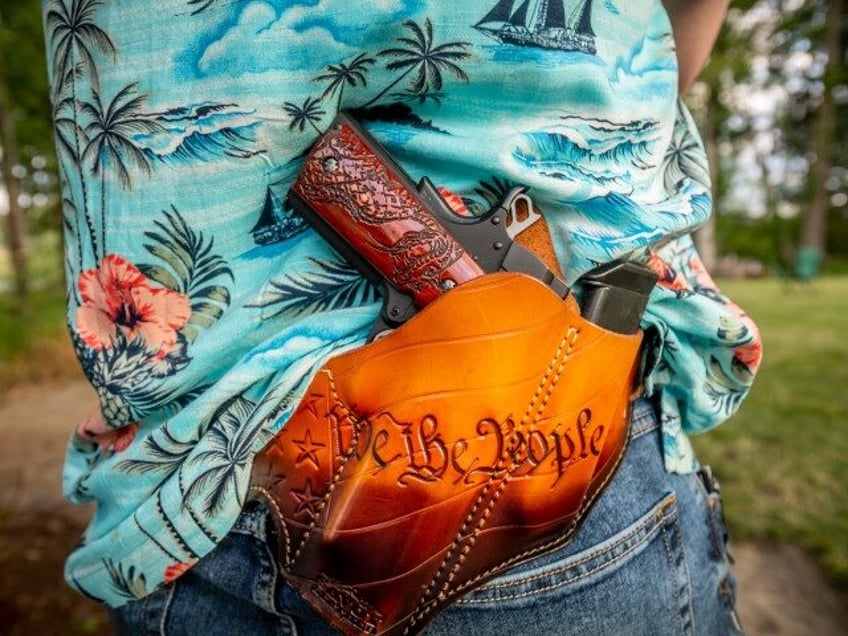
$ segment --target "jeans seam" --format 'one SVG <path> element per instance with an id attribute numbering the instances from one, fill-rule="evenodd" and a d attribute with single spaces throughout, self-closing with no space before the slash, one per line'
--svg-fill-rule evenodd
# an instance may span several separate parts
<path id="1" fill-rule="evenodd" d="M 574 583 L 594 574 L 612 564 L 619 562 L 645 543 L 653 539 L 669 523 L 670 512 L 677 497 L 672 493 L 661 502 L 659 511 L 660 521 L 640 540 L 615 557 L 581 573 L 531 591 L 522 592 L 517 594 L 495 594 L 496 598 L 474 599 L 460 599 L 457 604 L 481 604 L 496 601 L 517 600 L 556 589 Z M 603 556 L 642 531 L 647 526 L 656 520 L 648 517 L 614 544 L 574 562 L 541 573 L 510 581 L 506 583 L 487 586 L 485 590 L 494 592 L 529 583 L 546 577 L 564 573 L 571 569 Z"/>
<path id="2" fill-rule="evenodd" d="M 177 584 L 177 581 L 173 581 L 170 586 L 165 600 L 162 605 L 162 610 L 159 622 L 158 629 L 160 636 L 166 636 L 166 622 L 170 610 L 170 606 L 174 596 Z"/>
<path id="3" fill-rule="evenodd" d="M 260 607 L 271 613 L 282 621 L 286 621 L 285 625 L 279 624 L 279 633 L 289 636 L 297 635 L 297 628 L 290 613 L 278 607 L 277 598 L 277 588 L 281 577 L 279 564 L 275 555 L 275 550 L 270 541 L 272 530 L 269 526 L 273 521 L 271 514 L 264 501 L 260 501 L 263 521 L 261 526 L 256 528 L 257 532 L 253 534 L 254 539 L 259 542 L 263 554 L 264 568 L 258 575 L 256 601 Z"/>
<path id="4" fill-rule="evenodd" d="M 261 539 L 257 537 L 260 541 L 263 552 L 265 565 L 264 571 L 260 572 L 258 577 L 261 594 L 257 595 L 261 605 L 278 616 L 288 616 L 277 609 L 276 598 L 276 591 L 279 574 L 277 560 L 271 547 L 268 540 L 269 530 L 266 525 L 264 535 Z M 266 524 L 272 522 L 266 515 Z"/>
<path id="5" fill-rule="evenodd" d="M 631 439 L 634 439 L 643 435 L 655 429 L 657 426 L 655 422 L 649 420 L 643 425 L 639 425 L 635 422 L 631 431 Z"/>
<path id="6" fill-rule="evenodd" d="M 727 561 L 727 544 L 725 539 L 726 533 L 726 527 L 722 517 L 722 502 L 718 493 L 710 493 L 706 499 L 708 517 L 707 522 L 712 545 L 717 559 L 722 562 Z"/>
<path id="7" fill-rule="evenodd" d="M 670 571 L 674 573 L 677 584 L 673 591 L 673 595 L 676 600 L 676 613 L 679 617 L 680 621 L 679 633 L 683 636 L 688 636 L 695 633 L 694 619 L 691 595 L 686 592 L 692 589 L 691 579 L 683 545 L 682 529 L 680 526 L 679 519 L 675 518 L 673 522 L 673 533 L 663 532 L 662 537 L 663 545 L 665 549 Z M 676 557 L 673 542 L 679 544 Z"/>
<path id="8" fill-rule="evenodd" d="M 275 613 L 277 613 L 275 605 L 276 569 L 275 560 L 267 543 L 263 540 L 261 543 L 261 548 L 263 555 L 262 562 L 262 567 L 257 574 L 257 586 L 256 601 L 259 606 Z"/>
<path id="9" fill-rule="evenodd" d="M 727 541 L 728 532 L 723 512 L 723 502 L 719 490 L 708 488 L 698 473 L 694 473 L 689 477 L 694 480 L 694 488 L 697 494 L 696 499 L 702 498 L 706 517 L 705 521 L 710 537 L 710 542 L 714 551 L 715 558 L 720 561 L 728 561 L 727 552 L 728 548 Z"/>

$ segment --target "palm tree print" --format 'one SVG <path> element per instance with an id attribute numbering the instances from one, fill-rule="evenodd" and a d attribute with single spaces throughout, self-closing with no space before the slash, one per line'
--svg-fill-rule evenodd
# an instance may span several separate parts
<path id="1" fill-rule="evenodd" d="M 59 150 L 70 157 L 75 164 L 79 158 L 75 149 L 73 135 L 79 130 L 75 118 L 67 113 L 72 112 L 75 105 L 72 97 L 68 95 L 64 96 L 56 95 L 52 102 L 52 117 L 56 144 Z M 63 78 L 57 81 L 57 85 L 70 85 L 74 69 L 69 69 Z"/>
<path id="2" fill-rule="evenodd" d="M 375 63 L 376 59 L 361 52 L 350 64 L 329 65 L 326 69 L 327 72 L 314 78 L 315 82 L 329 81 L 329 84 L 321 96 L 322 100 L 337 93 L 337 110 L 341 110 L 342 99 L 345 86 L 355 87 L 359 82 L 363 87 L 367 85 L 366 76 L 367 66 Z"/>
<path id="3" fill-rule="evenodd" d="M 79 235 L 81 231 L 79 215 L 75 202 L 70 197 L 63 197 L 62 202 L 62 209 L 66 212 L 63 216 L 63 228 L 70 240 L 74 241 L 77 247 L 76 254 L 76 265 L 81 264 L 83 259 L 82 246 L 82 242 Z M 65 259 L 66 275 L 69 279 L 73 278 L 75 269 L 72 259 L 72 253 L 69 248 L 65 254 Z M 68 294 L 72 294 L 79 305 L 79 290 L 74 286 L 69 286 Z"/>
<path id="4" fill-rule="evenodd" d="M 707 397 L 711 400 L 715 412 L 733 413 L 740 405 L 746 394 L 745 387 L 745 382 L 749 383 L 753 380 L 750 376 L 750 370 L 735 359 L 731 362 L 733 373 L 740 375 L 747 375 L 743 382 L 737 377 L 725 371 L 715 356 L 711 356 L 709 363 L 706 381 L 704 386 Z"/>
<path id="5" fill-rule="evenodd" d="M 304 100 L 303 106 L 299 106 L 291 102 L 285 102 L 282 107 L 290 117 L 289 130 L 293 131 L 297 129 L 302 133 L 308 123 L 319 135 L 322 132 L 316 123 L 321 121 L 326 112 L 321 106 L 320 99 L 309 97 Z"/>
<path id="6" fill-rule="evenodd" d="M 672 193 L 678 192 L 687 177 L 691 178 L 708 188 L 710 187 L 709 169 L 705 161 L 705 156 L 701 143 L 692 133 L 685 120 L 685 114 L 679 106 L 678 111 L 678 120 L 675 125 L 671 142 L 663 160 L 662 167 L 664 178 L 664 185 L 667 192 Z"/>
<path id="7" fill-rule="evenodd" d="M 257 421 L 257 404 L 243 397 L 237 397 L 213 415 L 212 419 L 214 423 L 208 431 L 209 448 L 192 456 L 180 469 L 182 471 L 201 466 L 201 472 L 191 480 L 184 497 L 184 501 L 202 501 L 205 513 L 210 514 L 224 504 L 232 492 L 239 493 L 239 482 L 249 477 L 250 461 L 253 455 L 253 447 L 256 436 L 262 434 L 262 420 Z"/>
<path id="8" fill-rule="evenodd" d="M 445 93 L 441 91 L 430 91 L 428 88 L 423 91 L 417 91 L 409 89 L 395 94 L 403 101 L 412 102 L 423 104 L 428 101 L 431 101 L 437 104 L 441 104 L 445 96 Z"/>
<path id="9" fill-rule="evenodd" d="M 408 46 L 404 48 L 391 48 L 380 51 L 378 56 L 395 59 L 386 65 L 386 69 L 393 71 L 402 70 L 401 75 L 387 86 L 365 106 L 372 105 L 378 101 L 395 86 L 411 73 L 416 72 L 406 97 L 425 94 L 432 89 L 437 92 L 443 88 L 443 71 L 447 71 L 462 81 L 468 82 L 468 75 L 454 62 L 470 57 L 470 53 L 464 49 L 470 46 L 470 42 L 458 41 L 434 46 L 432 22 L 426 17 L 423 28 L 413 20 L 405 20 L 402 25 L 410 31 L 412 37 L 399 37 L 397 41 Z"/>
<path id="10" fill-rule="evenodd" d="M 360 306 L 375 302 L 380 297 L 377 288 L 348 263 L 310 259 L 319 271 L 290 275 L 269 282 L 269 287 L 257 301 L 246 306 L 266 308 L 272 312 L 266 318 L 285 314 L 296 316 L 305 313 L 328 311 L 347 307 Z"/>
<path id="11" fill-rule="evenodd" d="M 123 460 L 116 465 L 116 469 L 126 473 L 140 475 L 158 473 L 165 479 L 178 469 L 180 465 L 195 447 L 200 437 L 204 434 L 205 430 L 200 431 L 187 440 L 181 440 L 172 433 L 166 423 L 142 441 L 145 458 Z"/>
<path id="12" fill-rule="evenodd" d="M 448 72 L 463 81 L 468 81 L 468 75 L 454 62 L 471 56 L 470 52 L 463 50 L 471 44 L 463 41 L 434 45 L 432 23 L 426 18 L 422 29 L 415 21 L 407 20 L 402 25 L 411 32 L 411 37 L 401 37 L 396 39 L 408 48 L 390 48 L 379 52 L 377 56 L 397 59 L 386 64 L 385 69 L 403 72 L 360 108 L 366 108 L 376 103 L 414 71 L 413 82 L 408 87 L 393 94 L 396 100 L 423 103 L 430 101 L 440 104 L 444 96 L 442 89 L 444 84 L 443 73 Z M 360 53 L 350 62 L 325 66 L 325 71 L 312 79 L 316 82 L 329 82 L 319 98 L 307 97 L 301 105 L 291 102 L 284 102 L 283 108 L 290 118 L 288 130 L 304 132 L 307 125 L 320 135 L 322 131 L 318 125 L 328 112 L 321 105 L 323 100 L 335 97 L 336 102 L 332 110 L 336 112 L 341 111 L 345 87 L 367 86 L 368 67 L 376 63 L 377 59 L 365 53 Z"/>
<path id="13" fill-rule="evenodd" d="M 52 64 L 55 77 L 63 79 L 67 77 L 67 71 L 72 70 L 75 74 L 78 54 L 82 63 L 88 70 L 95 86 L 97 84 L 97 69 L 93 54 L 95 49 L 108 54 L 115 55 L 115 48 L 107 33 L 95 24 L 94 17 L 97 6 L 102 5 L 104 0 L 70 0 L 70 5 L 66 5 L 66 0 L 52 0 L 51 4 L 56 7 L 47 12 L 46 17 L 47 26 L 50 32 L 49 43 L 53 50 Z M 60 91 L 63 85 L 59 83 L 57 87 Z"/>
<path id="14" fill-rule="evenodd" d="M 97 236 L 87 205 L 88 198 L 86 181 L 82 174 L 81 155 L 81 132 L 77 123 L 77 77 L 84 69 L 88 71 L 94 86 L 98 84 L 97 68 L 93 52 L 115 55 L 115 48 L 107 33 L 95 24 L 94 18 L 97 6 L 103 4 L 102 0 L 70 0 L 70 5 L 64 0 L 51 0 L 51 9 L 46 12 L 46 25 L 48 32 L 48 44 L 52 51 L 52 63 L 54 82 L 53 93 L 54 115 L 70 106 L 73 117 L 61 119 L 73 132 L 73 147 L 62 134 L 57 135 L 58 149 L 67 151 L 79 171 L 84 214 L 95 260 L 98 252 Z M 69 86 L 71 97 L 61 98 Z"/>
<path id="15" fill-rule="evenodd" d="M 175 207 L 169 211 L 163 211 L 164 220 L 155 222 L 156 231 L 146 231 L 143 236 L 151 241 L 145 244 L 146 250 L 162 264 L 138 264 L 139 269 L 151 280 L 169 289 L 189 297 L 191 301 L 191 316 L 181 331 L 189 341 L 195 341 L 199 328 L 210 328 L 222 315 L 231 300 L 231 293 L 222 280 L 226 278 L 234 282 L 234 276 L 226 261 L 214 251 L 214 238 L 208 239 L 200 232 L 194 231 Z"/>
<path id="16" fill-rule="evenodd" d="M 167 423 L 143 440 L 142 445 L 144 452 L 143 458 L 122 460 L 115 465 L 116 470 L 131 474 L 143 476 L 153 474 L 163 481 L 179 470 L 183 463 L 190 455 L 207 432 L 212 420 L 207 421 L 187 439 L 181 439 L 172 433 Z M 184 498 L 184 508 L 193 520 L 210 541 L 217 542 L 220 538 L 207 527 L 203 515 L 199 515 L 189 506 Z M 163 524 L 182 541 L 182 538 L 173 526 L 171 521 L 160 506 L 159 514 Z M 185 483 L 184 475 L 181 471 L 178 475 L 180 491 L 184 496 L 188 488 Z"/>
<path id="17" fill-rule="evenodd" d="M 73 115 L 68 115 L 74 111 L 74 101 L 71 96 L 57 97 L 52 102 L 52 119 L 54 123 L 54 139 L 57 150 L 57 157 L 60 164 L 59 176 L 65 186 L 67 172 L 64 157 L 67 154 L 74 165 L 78 165 L 79 159 L 75 146 L 78 132 L 78 126 Z M 69 197 L 63 197 L 64 224 L 69 237 L 73 237 L 76 248 L 76 261 L 80 266 L 83 261 L 82 223 L 91 219 L 83 219 L 75 201 Z M 66 255 L 66 259 L 70 266 L 71 256 L 70 249 Z M 88 231 L 93 236 L 93 225 L 89 224 Z M 69 267 L 68 272 L 72 272 L 73 268 Z M 68 79 L 63 81 L 70 83 Z"/>
<path id="18" fill-rule="evenodd" d="M 143 572 L 136 570 L 135 566 L 129 566 L 125 572 L 122 562 L 115 563 L 112 559 L 104 559 L 103 563 L 108 573 L 113 587 L 120 595 L 129 600 L 141 599 L 149 593 L 147 587 L 146 578 Z"/>
<path id="19" fill-rule="evenodd" d="M 101 220 L 101 240 L 102 256 L 106 254 L 106 167 L 111 166 L 115 171 L 123 187 L 130 188 L 131 182 L 128 161 L 140 168 L 147 174 L 152 174 L 149 158 L 133 141 L 133 134 L 154 132 L 161 130 L 161 126 L 139 112 L 146 98 L 144 95 L 134 95 L 136 84 L 131 84 L 121 89 L 109 103 L 104 105 L 99 92 L 94 89 L 92 102 L 82 103 L 82 112 L 90 117 L 92 121 L 84 128 L 88 141 L 83 153 L 83 160 L 93 156 L 92 173 L 100 176 Z"/>

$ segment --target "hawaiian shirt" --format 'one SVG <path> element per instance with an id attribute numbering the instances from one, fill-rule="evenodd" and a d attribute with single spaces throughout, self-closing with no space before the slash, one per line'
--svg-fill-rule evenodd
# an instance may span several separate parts
<path id="1" fill-rule="evenodd" d="M 676 59 L 670 24 L 659 0 L 388 0 L 363 3 L 343 0 L 42 0 L 58 160 L 62 178 L 70 334 L 82 367 L 100 399 L 101 411 L 77 427 L 70 441 L 64 473 L 65 494 L 73 502 L 97 502 L 92 522 L 66 563 L 66 579 L 82 593 L 115 606 L 143 596 L 178 576 L 214 547 L 232 526 L 245 500 L 253 456 L 284 425 L 313 374 L 330 355 L 364 344 L 380 307 L 380 292 L 285 204 L 287 191 L 311 144 L 340 110 L 351 111 L 413 177 L 428 177 L 457 196 L 473 214 L 490 209 L 512 186 L 523 185 L 546 216 L 558 258 L 569 283 L 598 264 L 622 257 L 651 265 L 660 276 L 642 325 L 657 335 L 656 362 L 645 386 L 661 406 L 667 468 L 686 473 L 697 466 L 686 434 L 707 430 L 732 415 L 747 392 L 760 358 L 756 327 L 716 289 L 695 252 L 688 233 L 708 218 L 712 204 L 705 153 L 690 116 L 678 100 Z"/>

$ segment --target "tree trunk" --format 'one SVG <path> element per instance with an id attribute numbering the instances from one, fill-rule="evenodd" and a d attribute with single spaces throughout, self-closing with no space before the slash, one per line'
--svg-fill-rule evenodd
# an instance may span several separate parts
<path id="1" fill-rule="evenodd" d="M 9 210 L 6 216 L 6 229 L 7 241 L 11 256 L 15 282 L 15 291 L 20 304 L 25 301 L 29 288 L 27 261 L 26 220 L 19 204 L 20 186 L 18 179 L 12 174 L 14 166 L 18 163 L 16 140 L 10 102 L 4 78 L 0 72 L 0 146 L 3 152 L 1 165 L 2 179 L 8 194 L 9 202 Z M 3 69 L 2 51 L 0 51 L 0 69 Z"/>
<path id="2" fill-rule="evenodd" d="M 717 265 L 718 255 L 716 232 L 718 205 L 720 198 L 720 172 L 718 150 L 718 127 L 716 113 L 718 106 L 717 100 L 718 88 L 710 85 L 710 97 L 706 106 L 702 134 L 704 140 L 712 186 L 713 211 L 707 222 L 696 231 L 693 237 L 701 259 L 708 271 L 713 271 Z"/>
<path id="3" fill-rule="evenodd" d="M 843 0 L 830 0 L 826 20 L 825 46 L 828 54 L 823 101 L 816 115 L 813 131 L 813 147 L 815 159 L 811 169 L 811 203 L 803 222 L 800 244 L 801 249 L 815 250 L 819 254 L 824 254 L 829 198 L 826 183 L 832 165 L 834 137 L 836 128 L 836 110 L 832 92 L 833 86 L 832 78 L 841 63 L 841 30 L 843 14 Z"/>

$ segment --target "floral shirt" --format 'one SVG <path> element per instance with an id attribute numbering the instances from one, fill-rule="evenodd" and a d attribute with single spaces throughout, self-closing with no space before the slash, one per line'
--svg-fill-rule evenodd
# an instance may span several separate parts
<path id="1" fill-rule="evenodd" d="M 546 215 L 560 264 L 570 283 L 593 266 L 620 257 L 647 263 L 661 275 L 643 322 L 658 335 L 656 364 L 646 386 L 662 406 L 666 462 L 670 471 L 689 472 L 696 466 L 686 434 L 709 429 L 730 416 L 745 396 L 760 358 L 756 330 L 744 314 L 717 291 L 701 265 L 687 234 L 710 215 L 711 203 L 705 155 L 690 117 L 677 99 L 676 61 L 669 22 L 659 0 L 510 1 L 506 0 L 397 0 L 364 3 L 345 0 L 42 0 L 59 166 L 62 173 L 70 335 L 83 368 L 99 396 L 102 410 L 77 427 L 69 445 L 63 483 L 69 500 L 98 504 L 90 526 L 67 562 L 66 579 L 81 592 L 115 606 L 146 595 L 208 553 L 230 529 L 244 502 L 253 456 L 287 420 L 312 374 L 331 355 L 364 343 L 380 306 L 379 292 L 283 203 L 306 151 L 340 109 L 351 110 L 413 177 L 427 176 L 459 197 L 472 212 L 486 210 L 513 186 L 523 184 Z"/>

